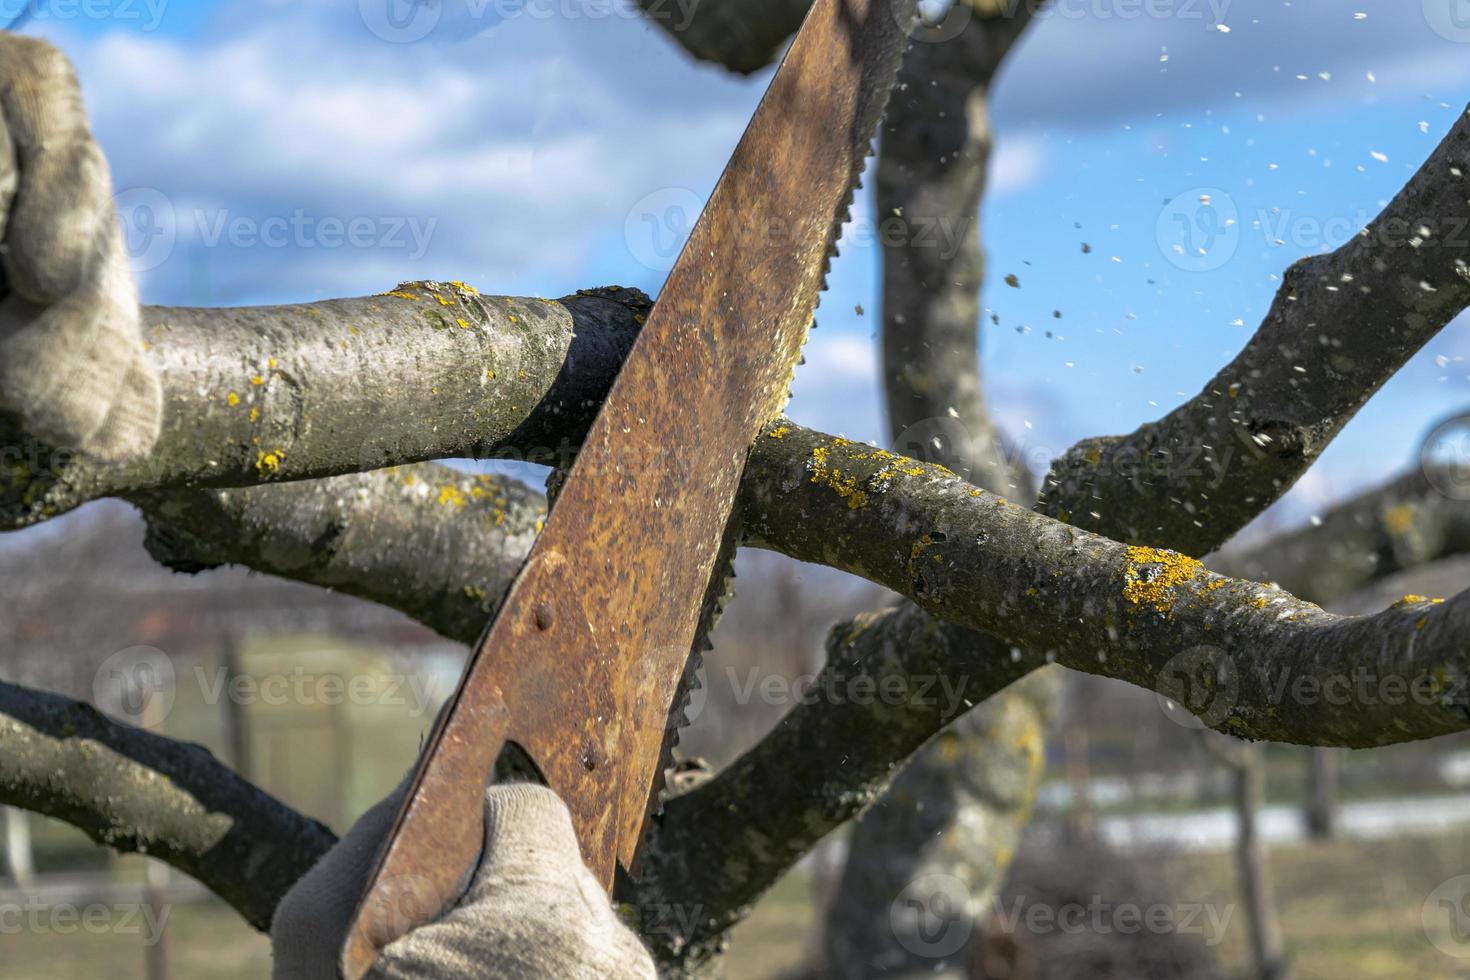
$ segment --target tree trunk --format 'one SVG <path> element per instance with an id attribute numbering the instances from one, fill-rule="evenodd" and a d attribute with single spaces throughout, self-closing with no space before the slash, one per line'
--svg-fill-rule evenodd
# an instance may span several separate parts
<path id="1" fill-rule="evenodd" d="M 1284 953 L 1282 936 L 1276 917 L 1266 846 L 1259 836 L 1257 816 L 1265 797 L 1265 755 L 1261 743 L 1242 746 L 1237 762 L 1232 768 L 1238 828 L 1236 854 L 1241 893 L 1245 901 L 1254 976 L 1262 980 L 1287 980 L 1290 972 Z"/>
<path id="2" fill-rule="evenodd" d="M 145 857 L 145 876 L 142 901 L 149 912 L 147 920 L 158 924 L 157 934 L 144 931 L 144 968 L 146 980 L 168 980 L 168 946 L 165 928 L 168 911 L 168 888 L 170 869 L 168 864 L 150 857 Z M 144 691 L 145 705 L 140 718 L 140 726 L 150 731 L 161 732 L 165 715 L 162 692 Z M 227 703 L 235 703 L 232 698 L 226 697 Z"/>
<path id="3" fill-rule="evenodd" d="M 147 921 L 158 924 L 158 934 L 144 933 L 144 963 L 146 980 L 168 980 L 169 972 L 168 944 L 164 925 L 167 921 L 168 909 L 168 887 L 171 869 L 167 864 L 148 857 L 145 873 L 144 899 L 149 911 Z"/>
<path id="4" fill-rule="evenodd" d="M 1059 675 L 1044 670 L 983 703 L 935 738 L 904 767 L 886 794 L 854 824 L 843 875 L 827 918 L 825 976 L 848 978 L 921 976 L 964 978 L 971 975 L 982 922 L 991 907 L 1027 823 L 1044 766 L 1047 719 Z"/>

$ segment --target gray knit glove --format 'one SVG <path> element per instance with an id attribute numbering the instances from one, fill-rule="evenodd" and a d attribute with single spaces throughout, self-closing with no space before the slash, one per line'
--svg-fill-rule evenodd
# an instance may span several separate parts
<path id="1" fill-rule="evenodd" d="M 160 381 L 142 345 L 139 304 L 113 202 L 108 167 L 90 132 L 77 81 L 69 63 L 55 48 L 35 38 L 0 33 L 0 408 L 19 415 L 30 434 L 58 448 L 78 450 L 107 461 L 137 458 L 151 451 L 158 434 L 162 405 Z"/>
<path id="2" fill-rule="evenodd" d="M 481 978 L 565 978 L 577 980 L 654 980 L 653 961 L 634 934 L 617 919 L 607 896 L 581 859 L 567 808 L 551 790 L 527 783 L 492 786 L 485 794 L 486 849 L 479 869 L 464 899 L 441 918 L 408 934 L 385 949 L 369 976 L 375 980 L 469 980 Z M 378 848 L 390 828 L 403 793 L 403 786 L 367 812 L 332 850 L 287 893 L 276 910 L 271 929 L 274 963 L 273 980 L 335 980 L 337 960 L 350 918 Z"/>

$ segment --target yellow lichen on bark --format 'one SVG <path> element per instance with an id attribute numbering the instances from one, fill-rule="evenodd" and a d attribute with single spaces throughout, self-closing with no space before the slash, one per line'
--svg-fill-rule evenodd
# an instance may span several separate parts
<path id="1" fill-rule="evenodd" d="M 1414 519 L 1414 510 L 1412 505 L 1405 503 L 1386 509 L 1382 517 L 1385 528 L 1393 535 L 1400 536 L 1412 529 Z"/>
<path id="2" fill-rule="evenodd" d="M 812 450 L 811 470 L 812 474 L 811 482 L 827 486 L 833 490 L 845 501 L 850 509 L 856 510 L 865 507 L 867 503 L 867 494 L 859 488 L 857 478 L 843 473 L 828 463 L 829 448 L 818 446 Z"/>
<path id="3" fill-rule="evenodd" d="M 1123 595 L 1132 605 L 1149 605 L 1159 612 L 1167 614 L 1171 611 L 1176 597 L 1174 588 L 1191 580 L 1204 569 L 1198 560 L 1175 551 L 1130 545 L 1125 552 L 1130 566 L 1125 570 Z"/>
<path id="4" fill-rule="evenodd" d="M 1435 597 L 1430 597 L 1414 594 L 1408 594 L 1393 603 L 1392 608 L 1403 608 L 1424 603 L 1439 604 L 1445 601 L 1443 598 Z"/>
<path id="5" fill-rule="evenodd" d="M 279 448 L 269 452 L 262 450 L 257 451 L 256 469 L 262 478 L 279 472 L 281 464 L 286 453 L 284 449 Z"/>

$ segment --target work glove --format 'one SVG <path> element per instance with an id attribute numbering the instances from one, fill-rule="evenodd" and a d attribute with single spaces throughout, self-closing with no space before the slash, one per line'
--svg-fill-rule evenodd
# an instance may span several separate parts
<path id="1" fill-rule="evenodd" d="M 485 839 L 482 861 L 464 898 L 438 920 L 413 931 L 387 947 L 368 976 L 374 980 L 454 980 L 550 978 L 577 980 L 651 980 L 656 976 L 651 957 L 634 934 L 619 921 L 604 890 L 582 862 L 568 809 L 551 789 L 520 783 L 491 786 L 485 793 Z M 407 784 L 371 809 L 282 899 L 272 922 L 273 980 L 333 980 L 348 924 L 380 846 L 391 827 Z"/>
<path id="2" fill-rule="evenodd" d="M 77 450 L 106 461 L 134 459 L 149 453 L 157 438 L 163 406 L 157 370 L 144 355 L 138 299 L 114 205 L 107 163 L 90 132 L 75 73 L 59 51 L 39 39 L 0 32 L 0 409 L 19 416 L 27 433 L 58 449 Z"/>

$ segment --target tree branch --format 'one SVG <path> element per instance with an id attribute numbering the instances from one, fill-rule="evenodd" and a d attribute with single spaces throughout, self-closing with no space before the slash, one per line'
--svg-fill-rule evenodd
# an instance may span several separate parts
<path id="1" fill-rule="evenodd" d="M 721 65 L 739 74 L 749 75 L 772 63 L 801 24 L 812 0 L 714 0 L 686 5 L 670 3 L 666 0 L 637 0 L 647 20 L 651 20 L 696 59 Z"/>
<path id="2" fill-rule="evenodd" d="M 1085 439 L 1054 462 L 1042 495 L 1042 512 L 1124 541 L 1173 547 L 1197 556 L 1213 549 L 1289 489 L 1368 398 L 1434 335 L 1470 304 L 1470 245 L 1454 230 L 1470 219 L 1470 113 L 1464 113 L 1409 183 L 1368 227 L 1333 254 L 1303 259 L 1289 268 L 1269 313 L 1244 350 L 1189 402 L 1127 436 Z"/>
<path id="3" fill-rule="evenodd" d="M 1405 740 L 1470 727 L 1457 679 L 1463 678 L 1467 601 L 1400 608 L 1363 621 L 1333 617 L 1267 586 L 1227 580 L 1196 569 L 1173 585 L 1148 588 L 1148 575 L 1192 566 L 1177 555 L 1162 562 L 1130 559 L 1126 548 L 1026 511 L 963 484 L 944 470 L 782 423 L 768 429 L 750 457 L 741 498 L 756 544 L 838 567 L 898 588 L 936 613 L 1022 639 L 1017 646 L 904 606 L 836 630 L 815 692 L 894 691 L 884 698 L 814 696 L 797 705 L 764 742 L 714 778 L 670 802 L 649 846 L 649 871 L 628 901 L 644 911 L 646 932 L 667 962 L 696 962 L 716 950 L 727 928 L 816 841 L 876 799 L 903 761 L 963 711 L 1046 662 L 1049 648 L 1071 666 L 1139 683 L 1177 698 L 1175 669 L 1214 668 L 1224 695 L 1207 706 L 1206 718 L 1231 734 L 1347 745 Z M 480 621 L 471 604 L 441 603 L 411 590 L 445 588 L 380 563 L 420 547 L 418 566 L 445 565 L 494 594 L 508 583 L 540 498 L 526 489 L 510 487 L 511 515 L 497 526 L 474 499 L 462 507 L 440 504 L 438 487 L 472 479 L 445 466 L 425 465 L 306 485 L 198 493 L 216 503 L 150 513 L 154 549 L 162 528 L 184 527 L 170 538 L 168 561 L 245 557 L 262 569 L 318 582 L 321 575 L 360 595 L 379 567 L 399 584 L 386 598 L 399 608 L 416 609 L 442 633 L 471 639 Z M 1367 669 L 1374 703 L 1311 696 Z M 309 555 L 323 528 L 339 528 L 338 558 L 321 563 L 272 561 L 272 555 Z M 672 905 L 701 911 L 692 933 L 670 930 L 658 914 Z M 1418 683 L 1424 704 L 1389 704 L 1394 688 Z M 377 520 L 373 506 L 412 510 L 408 516 Z M 291 515 L 276 512 L 273 499 L 290 491 Z M 344 564 L 343 552 L 376 537 L 377 541 Z M 265 527 L 274 529 L 273 547 L 260 547 Z M 406 495 L 402 485 L 428 488 Z"/>
<path id="4" fill-rule="evenodd" d="M 811 4 L 811 0 L 708 0 L 692 4 L 670 3 L 665 0 L 637 0 L 645 17 L 659 26 L 674 41 L 695 59 L 720 65 L 740 74 L 749 75 L 773 63 L 784 48 L 787 41 L 799 28 Z M 1018 3 L 1014 0 L 958 0 L 953 17 L 998 20 L 1005 18 L 1029 19 L 1036 4 Z"/>
<path id="5" fill-rule="evenodd" d="M 15 418 L 0 419 L 0 531 L 31 525 L 102 496 L 125 496 L 163 488 L 244 486 L 328 476 L 438 458 L 495 456 L 557 463 L 568 459 L 597 411 L 651 304 L 640 291 L 617 288 L 590 290 L 556 301 L 480 295 L 468 286 L 415 282 L 379 296 L 290 306 L 241 309 L 145 308 L 146 337 L 163 379 L 165 419 L 158 446 L 148 460 L 113 467 L 39 444 L 19 430 Z"/>
<path id="6" fill-rule="evenodd" d="M 472 475 L 442 464 L 428 463 L 316 481 L 228 490 L 148 492 L 133 497 L 147 517 L 146 548 L 162 565 L 189 572 L 230 563 L 333 589 L 399 609 L 447 637 L 469 644 L 479 636 L 524 560 L 546 513 L 546 498 L 515 480 L 500 476 Z"/>
<path id="7" fill-rule="evenodd" d="M 906 759 L 955 718 L 1027 673 L 1036 665 L 993 656 L 989 638 L 962 630 L 944 630 L 914 605 L 904 605 L 835 627 L 828 638 L 828 660 L 807 694 L 766 738 L 709 781 L 669 801 L 652 831 L 644 875 L 634 892 L 622 897 L 641 912 L 645 930 L 665 962 L 697 963 L 717 953 L 729 928 L 742 919 L 750 905 L 823 837 L 875 801 Z M 690 930 L 648 928 L 651 916 L 671 906 L 698 911 Z M 1004 703 L 999 718 L 986 718 L 980 728 L 996 732 L 1018 712 L 1034 711 L 1039 690 Z M 1037 764 L 1040 744 L 1019 746 L 1027 767 Z"/>
<path id="8" fill-rule="evenodd" d="M 201 746 L 183 743 L 108 719 L 89 704 L 0 682 L 0 801 L 64 820 L 112 849 L 147 853 L 185 871 L 219 895 L 257 929 L 267 929 L 276 904 L 293 883 L 337 841 L 325 826 L 301 815 L 231 771 Z"/>
<path id="9" fill-rule="evenodd" d="M 649 301 L 640 292 L 618 289 L 592 290 L 558 301 L 481 296 L 464 287 L 415 283 L 382 296 L 296 306 L 230 310 L 147 309 L 148 336 L 164 380 L 166 421 L 157 452 L 141 465 L 106 467 L 34 443 L 9 419 L 0 423 L 0 530 L 26 526 L 96 498 L 170 488 L 243 486 L 334 475 L 429 459 L 502 455 L 559 463 L 572 453 L 630 347 Z M 1111 536 L 1206 554 L 1286 490 L 1376 388 L 1470 301 L 1466 245 L 1431 235 L 1417 247 L 1391 246 L 1390 229 L 1470 216 L 1465 168 L 1470 166 L 1470 115 L 1464 115 L 1411 182 L 1362 237 L 1334 254 L 1294 265 L 1273 311 L 1242 354 L 1193 401 L 1128 437 L 1083 441 L 1056 464 L 1042 501 L 1046 511 Z M 1097 509 L 1104 493 L 1111 494 L 1108 513 Z M 1212 499 L 1215 483 L 1232 488 Z"/>
<path id="10" fill-rule="evenodd" d="M 984 256 L 978 232 L 978 215 L 993 139 L 988 117 L 988 88 L 1004 57 L 1030 20 L 1024 5 L 1013 16 L 972 19 L 956 38 L 920 33 L 908 56 L 885 118 L 877 170 L 876 210 L 885 229 L 903 230 L 903 235 L 883 234 L 882 353 L 885 402 L 895 450 L 951 468 L 978 487 L 1025 498 L 1032 493 L 1029 484 L 1016 494 L 1017 482 L 1031 477 L 1008 464 L 987 410 L 977 357 Z"/>
<path id="11" fill-rule="evenodd" d="M 1276 535 L 1260 545 L 1240 553 L 1223 552 L 1209 563 L 1215 570 L 1238 577 L 1274 582 L 1287 591 L 1326 605 L 1391 574 L 1470 550 L 1470 502 L 1447 495 L 1442 489 L 1463 476 L 1448 469 L 1414 469 L 1328 511 L 1319 524 Z"/>
<path id="12" fill-rule="evenodd" d="M 1044 517 L 968 485 L 947 470 L 777 421 L 757 440 L 748 466 L 760 475 L 745 502 L 747 543 L 851 572 L 906 596 L 931 613 L 961 626 L 990 632 L 1024 648 L 1050 652 L 1068 666 L 1174 695 L 1181 667 L 1208 668 L 1228 698 L 1210 705 L 1209 726 L 1243 738 L 1366 748 L 1470 728 L 1470 708 L 1464 683 L 1470 663 L 1470 592 L 1447 602 L 1409 602 L 1361 620 L 1335 616 L 1269 586 L 1218 576 L 1180 553 L 1125 545 Z"/>

